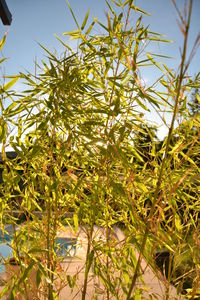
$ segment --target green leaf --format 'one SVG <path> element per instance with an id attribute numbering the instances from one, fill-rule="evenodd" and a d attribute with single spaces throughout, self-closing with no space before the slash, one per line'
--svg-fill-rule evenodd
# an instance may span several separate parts
<path id="1" fill-rule="evenodd" d="M 147 111 L 150 111 L 148 107 L 141 101 L 136 97 L 135 100 L 141 108 L 142 108 Z"/>
<path id="2" fill-rule="evenodd" d="M 132 148 L 132 151 L 135 157 L 136 157 L 140 160 L 138 161 L 144 162 L 143 158 L 142 158 L 136 150 L 137 149 Z"/>
<path id="3" fill-rule="evenodd" d="M 149 53 L 148 52 L 147 56 L 155 66 L 163 72 L 163 70 L 159 64 L 155 61 Z"/>
<path id="4" fill-rule="evenodd" d="M 115 12 L 114 11 L 108 1 L 106 0 L 106 3 L 113 15 L 116 16 Z"/>
<path id="5" fill-rule="evenodd" d="M 58 62 L 58 61 L 55 55 L 52 54 L 46 47 L 39 43 L 38 43 L 42 49 L 46 51 L 53 59 L 54 61 Z"/>
<path id="6" fill-rule="evenodd" d="M 29 275 L 35 263 L 33 260 L 25 270 L 22 276 L 19 281 L 19 285 L 25 281 L 25 280 Z"/>
<path id="7" fill-rule="evenodd" d="M 2 116 L 1 118 L 0 116 L 0 142 L 4 141 L 6 139 L 7 131 L 7 124 Z"/>
<path id="8" fill-rule="evenodd" d="M 182 227 L 180 218 L 179 218 L 178 214 L 175 214 L 175 226 L 178 231 L 181 231 Z"/>
<path id="9" fill-rule="evenodd" d="M 37 270 L 36 279 L 36 284 L 38 288 L 40 284 L 41 283 L 42 275 L 42 271 L 41 273 L 40 269 Z"/>
<path id="10" fill-rule="evenodd" d="M 74 36 L 80 35 L 81 33 L 80 29 L 75 30 L 70 32 L 64 32 L 63 35 L 64 36 L 68 35 L 73 37 Z"/>
<path id="11" fill-rule="evenodd" d="M 2 299 L 4 295 L 8 295 L 7 294 L 10 289 L 10 282 L 7 282 L 5 286 L 3 286 L 1 291 L 0 294 L 0 299 Z"/>
<path id="12" fill-rule="evenodd" d="M 0 51 L 2 51 L 4 45 L 6 40 L 6 33 L 0 42 Z"/>
<path id="13" fill-rule="evenodd" d="M 136 184 L 140 190 L 144 193 L 148 193 L 149 192 L 146 186 L 146 185 L 141 182 L 137 181 L 139 182 L 136 182 Z"/>
<path id="14" fill-rule="evenodd" d="M 151 16 L 151 14 L 141 9 L 133 4 L 131 6 L 132 10 L 133 8 L 136 12 L 137 11 L 148 16 Z"/>
<path id="15" fill-rule="evenodd" d="M 94 255 L 94 250 L 92 250 L 89 255 L 88 258 L 88 259 L 85 272 L 86 276 L 87 276 L 91 267 L 93 261 Z"/>
<path id="16" fill-rule="evenodd" d="M 12 80 L 5 84 L 3 88 L 5 92 L 6 91 L 9 90 L 19 79 L 19 77 L 16 77 L 12 79 Z"/>
<path id="17" fill-rule="evenodd" d="M 126 194 L 123 186 L 122 183 L 118 182 L 112 182 L 113 192 L 122 196 L 125 196 Z"/>
<path id="18" fill-rule="evenodd" d="M 0 64 L 6 60 L 6 58 L 2 58 L 1 60 L 0 58 Z"/>
<path id="19" fill-rule="evenodd" d="M 74 14 L 72 9 L 68 0 L 66 0 L 67 4 L 69 8 L 73 18 L 79 30 L 80 30 L 80 28 L 76 18 Z"/>
<path id="20" fill-rule="evenodd" d="M 169 151 L 169 155 L 170 153 L 171 155 L 175 153 L 180 147 L 183 143 L 183 140 L 179 140 L 181 141 L 178 141 L 176 145 L 173 147 L 171 151 Z"/>
<path id="21" fill-rule="evenodd" d="M 85 17 L 81 27 L 81 30 L 84 30 L 86 24 L 88 19 L 90 10 L 88 8 L 88 10 Z"/>
<path id="22" fill-rule="evenodd" d="M 86 34 L 86 35 L 90 33 L 93 27 L 97 21 L 97 20 L 95 17 L 93 21 L 91 24 L 88 28 L 85 34 Z"/>
<path id="23" fill-rule="evenodd" d="M 14 287 L 11 292 L 10 300 L 15 300 L 16 298 L 16 291 Z"/>
<path id="24" fill-rule="evenodd" d="M 29 254 L 34 253 L 47 253 L 47 250 L 45 249 L 43 249 L 36 247 L 32 248 L 28 251 Z"/>
<path id="25" fill-rule="evenodd" d="M 157 37 L 153 36 L 148 37 L 148 40 L 155 41 L 170 43 L 173 43 L 173 40 L 170 40 Z"/>
<path id="26" fill-rule="evenodd" d="M 185 159 L 185 160 L 189 162 L 197 168 L 198 172 L 200 172 L 200 170 L 198 166 L 194 161 L 195 160 L 193 160 L 187 155 L 183 153 L 185 152 L 182 151 L 178 153 L 180 153 L 180 155 L 182 155 Z"/>
<path id="27" fill-rule="evenodd" d="M 152 56 L 164 58 L 171 59 L 174 57 L 158 54 L 156 53 L 151 53 Z"/>
<path id="28" fill-rule="evenodd" d="M 136 291 L 134 293 L 134 300 L 142 300 L 141 290 L 140 289 L 136 289 Z"/>
<path id="29" fill-rule="evenodd" d="M 70 288 L 73 289 L 74 285 L 75 287 L 76 281 L 76 274 L 75 276 L 69 275 L 67 275 L 67 281 Z"/>
<path id="30" fill-rule="evenodd" d="M 78 220 L 78 216 L 75 212 L 73 216 L 74 224 L 75 232 L 79 231 L 78 230 L 78 226 L 79 222 Z"/>
<path id="31" fill-rule="evenodd" d="M 10 104 L 7 108 L 5 112 L 7 113 L 11 110 L 16 107 L 17 103 L 18 102 L 14 102 Z"/>
<path id="32" fill-rule="evenodd" d="M 109 32 L 109 30 L 104 24 L 97 20 L 96 21 L 97 23 L 108 32 Z"/>
<path id="33" fill-rule="evenodd" d="M 70 51 L 72 52 L 72 49 L 65 43 L 55 34 L 55 36 L 59 41 L 62 45 Z"/>

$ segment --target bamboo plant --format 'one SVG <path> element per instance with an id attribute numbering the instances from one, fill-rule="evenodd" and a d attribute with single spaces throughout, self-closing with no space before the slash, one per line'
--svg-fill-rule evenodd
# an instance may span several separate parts
<path id="1" fill-rule="evenodd" d="M 196 299 L 199 294 L 199 209 L 199 112 L 191 116 L 188 105 L 191 89 L 200 86 L 198 76 L 193 82 L 188 75 L 187 47 L 193 1 L 189 1 L 188 11 L 184 18 L 175 3 L 184 34 L 182 54 L 178 71 L 169 69 L 164 62 L 158 63 L 155 54 L 150 54 L 148 44 L 156 42 L 170 42 L 144 26 L 142 16 L 149 14 L 137 7 L 134 0 L 107 2 L 108 9 L 105 24 L 95 17 L 89 25 L 89 10 L 80 26 L 69 3 L 67 2 L 77 27 L 74 31 L 63 34 L 78 42 L 76 50 L 57 36 L 65 49 L 63 55 L 57 56 L 42 46 L 47 56 L 46 60 L 39 66 L 37 74 L 20 74 L 1 86 L 1 138 L 2 146 L 1 227 L 5 232 L 5 224 L 12 224 L 14 230 L 12 246 L 15 259 L 19 266 L 18 276 L 12 276 L 7 283 L 1 295 L 10 293 L 11 299 L 17 299 L 20 293 L 29 300 L 30 275 L 34 273 L 38 299 L 59 299 L 64 285 L 73 292 L 78 287 L 80 272 L 83 272 L 83 282 L 77 293 L 81 294 L 82 299 L 88 299 L 90 281 L 97 282 L 93 292 L 93 298 L 112 299 L 142 299 L 148 288 L 142 278 L 141 263 L 144 258 L 159 277 L 161 272 L 155 262 L 158 252 L 168 251 L 169 259 L 167 270 L 161 265 L 166 284 L 163 299 L 170 299 L 170 287 L 173 283 L 177 288 L 177 294 L 184 294 L 189 299 Z M 66 225 L 72 229 L 77 238 L 80 227 L 86 233 L 86 258 L 82 270 L 72 275 L 60 267 L 62 263 L 56 253 L 57 232 Z M 155 138 L 156 131 L 143 116 L 146 111 L 157 111 L 160 116 L 164 108 L 172 116 L 167 137 L 162 142 Z M 141 69 L 150 66 L 161 71 L 162 75 L 156 82 L 148 87 L 141 78 Z M 18 95 L 10 89 L 19 78 L 25 82 L 26 89 Z M 6 144 L 11 146 L 17 154 L 16 158 L 10 160 L 6 153 Z M 123 230 L 124 238 L 120 241 L 114 238 L 115 227 Z M 104 233 L 102 238 L 95 238 L 95 228 L 102 228 Z M 19 224 L 19 218 L 14 211 L 23 212 L 26 222 Z M 157 299 L 155 293 L 149 291 L 149 297 Z M 175 121 L 184 119 L 176 129 Z M 4 99 L 9 99 L 10 104 L 5 106 Z M 194 49 L 199 43 L 198 36 Z M 96 27 L 100 33 L 96 34 Z"/>

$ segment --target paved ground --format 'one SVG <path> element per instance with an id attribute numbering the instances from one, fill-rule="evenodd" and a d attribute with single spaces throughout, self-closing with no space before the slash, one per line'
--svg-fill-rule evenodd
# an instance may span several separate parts
<path id="1" fill-rule="evenodd" d="M 76 253 L 76 258 L 66 260 L 60 264 L 60 273 L 72 275 L 78 274 L 77 277 L 76 285 L 72 291 L 66 284 L 66 278 L 58 278 L 55 283 L 56 288 L 59 295 L 59 300 L 77 300 L 82 299 L 82 290 L 84 279 L 84 275 L 85 269 L 84 262 L 86 254 L 87 244 L 87 237 L 83 230 L 80 230 L 78 236 L 78 241 L 77 243 L 79 246 Z M 166 292 L 167 283 L 164 278 L 160 275 L 155 275 L 150 266 L 149 267 L 143 258 L 141 265 L 141 269 L 144 271 L 143 278 L 146 287 L 146 291 L 143 291 L 142 295 L 142 299 L 164 299 Z M 86 299 L 89 300 L 95 299 L 102 300 L 107 299 L 107 295 L 102 283 L 94 277 L 93 273 L 90 272 L 88 281 L 88 285 Z M 28 295 L 29 300 L 43 299 L 42 292 L 39 295 L 36 290 L 37 288 L 35 284 L 32 284 L 32 290 Z M 176 289 L 171 285 L 169 285 L 169 299 L 182 299 L 184 298 L 178 297 Z M 60 230 L 58 237 L 74 237 L 74 235 L 70 229 Z M 124 235 L 120 229 L 116 229 L 115 233 L 115 237 L 120 241 L 124 240 Z M 94 233 L 96 237 L 105 237 L 104 232 L 100 229 L 96 227 Z M 7 271 L 7 279 L 13 271 L 16 275 L 18 271 L 16 266 Z M 36 276 L 36 272 L 32 271 L 30 276 L 32 277 L 32 281 L 35 281 Z M 20 295 L 15 300 L 22 300 L 26 299 Z M 142 282 L 137 282 L 137 287 L 143 286 Z M 1 300 L 10 299 L 9 297 L 5 297 Z M 94 298 L 95 293 L 97 296 L 97 291 L 99 295 Z M 121 300 L 126 299 L 122 295 Z M 138 254 L 137 251 L 135 251 L 137 258 Z M 116 298 L 109 298 L 114 300 Z M 3 287 L 2 286 L 0 289 L 1 291 Z M 58 275 L 59 273 L 59 267 L 58 269 Z"/>

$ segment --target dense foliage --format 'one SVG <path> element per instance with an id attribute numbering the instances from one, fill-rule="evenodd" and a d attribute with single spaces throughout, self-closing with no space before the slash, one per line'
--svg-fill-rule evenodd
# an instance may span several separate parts
<path id="1" fill-rule="evenodd" d="M 191 90 L 200 87 L 199 76 L 193 82 L 187 74 L 186 49 L 191 12 L 191 0 L 185 20 L 180 20 L 184 33 L 184 42 L 179 72 L 168 68 L 164 63 L 157 63 L 155 54 L 146 53 L 144 45 L 155 42 L 168 42 L 158 34 L 143 25 L 142 14 L 148 14 L 140 9 L 130 0 L 123 3 L 119 0 L 108 3 L 107 24 L 103 24 L 96 18 L 88 25 L 88 13 L 80 27 L 69 5 L 77 27 L 76 31 L 63 33 L 78 41 L 76 51 L 60 40 L 66 49 L 65 53 L 59 58 L 43 47 L 47 54 L 47 61 L 40 66 L 39 74 L 20 74 L 1 86 L 1 129 L 2 157 L 1 161 L 2 177 L 1 183 L 0 216 L 2 233 L 6 224 L 13 224 L 15 229 L 22 213 L 25 220 L 20 231 L 15 231 L 13 245 L 15 259 L 21 264 L 20 275 L 9 281 L 3 293 L 11 289 L 11 298 L 15 299 L 18 289 L 26 294 L 26 290 L 22 286 L 33 268 L 37 267 L 37 285 L 43 284 L 46 299 L 57 299 L 59 293 L 56 289 L 57 268 L 60 262 L 55 254 L 55 242 L 58 229 L 66 225 L 72 226 L 76 232 L 79 225 L 85 228 L 88 240 L 84 285 L 82 291 L 82 299 L 86 298 L 89 269 L 93 268 L 94 273 L 103 283 L 107 299 L 140 299 L 145 286 L 137 288 L 136 280 L 141 277 L 140 264 L 143 255 L 157 273 L 158 269 L 153 258 L 163 251 L 168 253 L 167 281 L 165 299 L 169 299 L 169 281 L 178 287 L 178 292 L 187 294 L 188 300 L 199 296 L 200 269 L 199 236 L 200 232 L 199 221 L 200 211 L 199 188 L 199 154 L 200 150 L 199 125 L 200 119 L 199 110 L 192 113 L 188 106 Z M 156 137 L 156 128 L 148 123 L 142 113 L 153 108 L 160 112 L 164 109 L 170 113 L 172 117 L 168 135 L 162 143 Z M 140 69 L 149 65 L 162 70 L 163 76 L 155 84 L 148 86 L 142 81 Z M 116 225 L 123 229 L 126 237 L 120 248 L 118 244 L 109 238 L 109 232 Z M 95 224 L 106 229 L 106 240 L 97 242 L 92 239 Z M 10 89 L 19 78 L 24 81 L 27 88 L 23 93 L 17 94 Z M 12 159 L 5 153 L 8 143 L 18 155 Z M 77 277 L 65 275 L 67 284 L 73 289 Z M 93 34 L 94 26 L 100 26 L 100 34 Z M 175 120 L 181 120 L 179 126 L 174 130 Z M 139 258 L 132 250 L 133 245 L 138 250 Z M 133 13 L 135 22 L 130 21 Z M 10 104 L 3 103 L 9 99 Z M 28 247 L 23 245 L 28 241 Z M 159 85 L 163 86 L 162 93 Z"/>

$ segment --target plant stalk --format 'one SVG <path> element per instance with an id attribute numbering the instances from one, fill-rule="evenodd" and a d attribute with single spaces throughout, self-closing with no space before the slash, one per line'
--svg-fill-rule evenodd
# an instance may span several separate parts
<path id="1" fill-rule="evenodd" d="M 161 185 L 164 169 L 168 158 L 170 143 L 174 126 L 174 125 L 178 110 L 179 99 L 181 90 L 182 82 L 185 74 L 184 69 L 186 57 L 188 34 L 190 24 L 192 8 L 192 4 L 193 0 L 190 0 L 189 10 L 187 23 L 185 27 L 185 33 L 183 51 L 180 70 L 178 82 L 177 93 L 176 92 L 175 102 L 172 119 L 167 138 L 164 157 L 162 161 L 159 175 L 155 192 L 154 193 L 154 201 L 153 201 L 149 216 L 149 221 L 153 215 L 155 207 L 157 203 L 157 200 Z M 135 270 L 129 290 L 127 296 L 126 300 L 130 300 L 132 292 L 136 282 L 138 275 L 141 263 L 142 258 L 150 230 L 150 223 L 148 220 L 148 222 L 145 229 L 144 235 L 137 262 Z"/>

